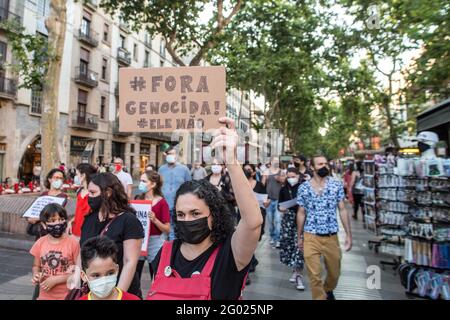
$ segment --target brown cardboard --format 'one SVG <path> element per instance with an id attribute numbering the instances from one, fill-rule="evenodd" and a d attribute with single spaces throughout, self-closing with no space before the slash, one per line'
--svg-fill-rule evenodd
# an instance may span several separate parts
<path id="1" fill-rule="evenodd" d="M 211 67 L 169 67 L 140 69 L 136 68 L 119 68 L 119 131 L 124 132 L 172 132 L 178 129 L 184 129 L 190 132 L 197 130 L 206 130 L 219 127 L 218 118 L 226 116 L 226 77 L 225 68 L 220 66 Z"/>

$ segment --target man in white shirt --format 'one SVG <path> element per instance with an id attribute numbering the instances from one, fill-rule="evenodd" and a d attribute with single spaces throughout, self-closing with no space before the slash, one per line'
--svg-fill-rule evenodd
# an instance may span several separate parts
<path id="1" fill-rule="evenodd" d="M 130 174 L 123 171 L 123 160 L 120 158 L 115 158 L 114 163 L 114 175 L 116 175 L 122 184 L 127 195 L 130 200 L 132 196 L 132 190 L 133 182 L 132 178 Z"/>

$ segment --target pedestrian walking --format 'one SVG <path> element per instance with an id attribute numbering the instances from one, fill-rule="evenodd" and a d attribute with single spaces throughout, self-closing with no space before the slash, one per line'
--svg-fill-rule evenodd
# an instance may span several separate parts
<path id="1" fill-rule="evenodd" d="M 113 172 L 115 176 L 116 175 L 123 186 L 125 192 L 128 197 L 128 199 L 131 199 L 132 195 L 133 180 L 130 174 L 124 171 L 123 159 L 119 158 L 115 158 L 114 160 L 114 164 L 111 172 Z"/>
<path id="2" fill-rule="evenodd" d="M 235 196 L 233 191 L 230 177 L 226 170 L 225 165 L 220 165 L 217 159 L 213 159 L 211 169 L 212 173 L 204 179 L 209 182 L 217 188 L 222 195 L 226 201 L 229 207 L 230 213 L 231 211 L 235 217 L 237 213 L 235 209 L 236 205 Z"/>
<path id="3" fill-rule="evenodd" d="M 295 168 L 297 168 L 301 176 L 301 180 L 306 180 L 306 181 L 311 179 L 313 175 L 313 171 L 307 166 L 308 159 L 303 155 L 298 155 L 300 156 L 294 156 L 293 159 L 294 164 Z"/>
<path id="4" fill-rule="evenodd" d="M 117 286 L 122 290 L 133 294 L 142 297 L 139 278 L 136 269 L 141 250 L 142 240 L 144 237 L 144 231 L 141 223 L 135 214 L 135 211 L 129 204 L 128 198 L 118 177 L 110 173 L 102 173 L 93 176 L 88 186 L 89 194 L 88 202 L 91 212 L 86 216 L 81 229 L 81 233 L 80 244 L 82 245 L 90 238 L 102 235 L 106 236 L 115 242 L 118 248 L 118 255 L 119 273 Z"/>
<path id="5" fill-rule="evenodd" d="M 364 216 L 364 212 L 365 213 L 363 200 L 364 194 L 364 189 L 363 180 L 364 176 L 363 161 L 356 161 L 356 170 L 352 171 L 350 182 L 348 188 L 348 197 L 349 201 L 353 204 L 353 217 L 356 221 L 358 214 L 359 208 L 361 208 L 362 217 L 362 221 L 365 222 Z"/>
<path id="6" fill-rule="evenodd" d="M 37 300 L 63 300 L 68 293 L 67 282 L 70 275 L 70 267 L 75 265 L 79 252 L 79 245 L 77 240 L 66 233 L 67 224 L 68 218 L 66 210 L 61 206 L 57 204 L 47 204 L 40 213 L 40 219 L 47 234 L 36 241 L 30 251 L 34 258 L 32 273 L 32 283 L 40 288 Z"/>
<path id="7" fill-rule="evenodd" d="M 118 249 L 115 242 L 104 236 L 100 236 L 89 239 L 85 242 L 81 249 L 81 260 L 82 268 L 81 277 L 88 285 L 90 292 L 78 299 L 81 300 L 141 300 L 140 298 L 123 290 L 117 286 L 117 280 L 119 271 L 118 258 Z"/>
<path id="8" fill-rule="evenodd" d="M 270 240 L 270 244 L 275 246 L 278 249 L 280 245 L 281 216 L 278 210 L 278 201 L 279 195 L 282 185 L 284 178 L 282 177 L 281 170 L 279 166 L 279 157 L 273 157 L 270 164 L 270 168 L 263 173 L 262 183 L 265 185 L 270 201 L 270 205 L 266 210 L 266 218 L 269 225 Z"/>
<path id="9" fill-rule="evenodd" d="M 236 158 L 238 137 L 234 127 L 234 121 L 228 118 L 219 119 L 229 127 L 220 129 L 220 134 L 212 141 L 212 148 L 225 148 L 229 154 L 227 166 L 236 198 L 241 214 L 241 220 L 235 229 L 234 218 L 223 198 L 216 187 L 204 180 L 184 182 L 178 190 L 175 199 L 176 216 L 175 229 L 178 239 L 172 242 L 165 242 L 160 252 L 153 262 L 154 270 L 158 271 L 146 299 L 154 300 L 163 299 L 191 299 L 202 300 L 217 299 L 222 300 L 240 298 L 251 259 L 257 246 L 262 222 L 262 218 L 258 203 Z"/>
<path id="10" fill-rule="evenodd" d="M 81 235 L 81 228 L 84 222 L 85 216 L 90 213 L 91 209 L 88 202 L 89 197 L 88 196 L 89 192 L 88 190 L 88 186 L 90 182 L 93 175 L 97 173 L 97 169 L 93 166 L 86 163 L 82 163 L 77 166 L 76 170 L 76 174 L 74 178 L 74 183 L 80 187 L 77 191 L 77 198 L 74 217 L 70 220 L 68 229 L 68 233 L 73 235 L 80 239 Z"/>
<path id="11" fill-rule="evenodd" d="M 352 249 L 352 238 L 349 217 L 345 207 L 343 187 L 341 183 L 329 177 L 329 170 L 326 157 L 322 156 L 314 156 L 311 160 L 311 164 L 314 171 L 314 177 L 300 186 L 298 190 L 297 203 L 299 207 L 297 214 L 298 246 L 304 253 L 305 265 L 308 273 L 313 299 L 334 300 L 333 290 L 337 287 L 341 265 L 341 251 L 337 235 L 338 231 L 337 210 L 339 208 L 340 217 L 346 233 L 345 246 L 346 252 Z M 325 282 L 322 282 L 322 273 L 321 256 L 327 269 Z"/>
<path id="12" fill-rule="evenodd" d="M 152 269 L 151 263 L 161 248 L 167 235 L 170 233 L 170 213 L 169 206 L 166 200 L 163 198 L 161 189 L 163 184 L 161 177 L 156 171 L 147 171 L 141 176 L 138 188 L 141 194 L 136 196 L 135 199 L 152 201 L 150 216 L 150 234 L 148 244 L 148 252 L 146 257 L 140 257 L 137 267 L 137 272 L 140 279 L 142 272 L 145 261 L 148 261 L 150 276 L 152 279 L 156 270 Z"/>
<path id="13" fill-rule="evenodd" d="M 287 183 L 281 188 L 279 198 L 279 203 L 278 209 L 282 215 L 280 244 L 280 262 L 293 269 L 293 273 L 289 280 L 290 282 L 295 283 L 297 290 L 305 290 L 304 283 L 302 272 L 303 272 L 304 264 L 303 252 L 299 250 L 298 246 L 297 225 L 297 217 L 298 205 L 288 208 L 283 207 L 279 204 L 293 199 L 297 199 L 297 192 L 300 184 L 306 180 L 300 180 L 300 174 L 297 168 L 288 168 L 287 179 Z"/>
<path id="14" fill-rule="evenodd" d="M 174 205 L 175 197 L 176 193 L 178 189 L 184 182 L 192 180 L 190 172 L 188 168 L 184 165 L 177 162 L 178 155 L 176 149 L 170 146 L 164 153 L 167 163 L 161 166 L 158 171 L 159 174 L 162 178 L 163 182 L 162 191 L 164 198 L 169 205 L 171 216 L 171 229 L 169 235 L 169 240 L 174 239 L 173 222 L 175 215 Z"/>
<path id="15" fill-rule="evenodd" d="M 199 180 L 204 179 L 207 175 L 207 173 L 204 167 L 198 162 L 196 162 L 193 167 L 191 171 L 192 179 L 195 180 Z"/>
<path id="16" fill-rule="evenodd" d="M 256 167 L 252 164 L 245 164 L 243 167 L 245 176 L 247 177 L 249 184 L 255 194 L 256 193 L 266 195 L 267 193 L 265 186 L 261 183 L 256 180 Z M 270 201 L 271 200 L 267 199 L 260 208 L 261 214 L 263 218 L 263 222 L 261 227 L 261 231 L 259 240 L 260 242 L 264 233 L 266 216 L 266 208 L 270 205 Z M 249 273 L 255 272 L 256 266 L 260 263 L 254 254 L 250 266 Z M 250 285 L 251 283 L 250 275 L 248 275 L 246 285 Z M 238 223 L 240 219 L 240 213 L 238 216 Z"/>

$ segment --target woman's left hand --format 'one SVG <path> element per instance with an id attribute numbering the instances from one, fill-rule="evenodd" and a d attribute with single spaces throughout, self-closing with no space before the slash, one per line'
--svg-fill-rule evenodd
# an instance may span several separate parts
<path id="1" fill-rule="evenodd" d="M 152 211 L 150 211 L 149 216 L 150 221 L 153 223 L 155 223 L 156 219 L 155 213 Z"/>
<path id="2" fill-rule="evenodd" d="M 233 119 L 225 117 L 219 119 L 219 123 L 225 124 L 225 126 L 220 127 L 216 133 L 216 136 L 210 144 L 212 149 L 221 148 L 222 146 L 223 156 L 221 160 L 227 164 L 232 164 L 237 162 L 237 155 L 238 135 L 235 129 L 235 123 Z"/>

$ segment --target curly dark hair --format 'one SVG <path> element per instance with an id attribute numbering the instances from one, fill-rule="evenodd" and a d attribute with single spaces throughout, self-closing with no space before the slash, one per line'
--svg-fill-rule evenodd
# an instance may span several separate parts
<path id="1" fill-rule="evenodd" d="M 49 179 L 51 179 L 56 172 L 60 172 L 63 176 L 63 180 L 67 179 L 66 178 L 65 172 L 62 170 L 58 168 L 53 168 L 55 169 L 50 170 L 44 182 L 44 186 L 49 190 L 51 189 L 51 185 L 50 184 Z"/>
<path id="2" fill-rule="evenodd" d="M 102 205 L 100 211 L 104 214 L 103 218 L 106 219 L 108 214 L 112 214 L 117 215 L 123 212 L 130 212 L 135 214 L 135 210 L 129 205 L 128 198 L 123 186 L 118 178 L 112 173 L 107 172 L 103 173 L 96 174 L 91 177 L 91 182 L 99 187 L 101 191 L 100 197 L 102 197 Z M 110 196 L 108 196 L 108 192 L 112 192 Z"/>
<path id="3" fill-rule="evenodd" d="M 233 233 L 235 228 L 234 217 L 226 201 L 215 186 L 205 179 L 201 180 L 194 181 L 196 180 L 186 182 L 181 185 L 176 194 L 175 201 L 175 207 L 178 200 L 179 196 L 186 194 L 192 194 L 203 200 L 209 208 L 212 218 L 211 242 L 216 243 L 222 243 L 227 237 Z M 179 237 L 177 228 L 175 222 L 174 231 L 176 236 Z M 176 222 L 176 213 L 172 220 Z"/>

